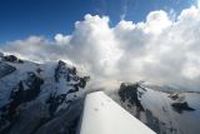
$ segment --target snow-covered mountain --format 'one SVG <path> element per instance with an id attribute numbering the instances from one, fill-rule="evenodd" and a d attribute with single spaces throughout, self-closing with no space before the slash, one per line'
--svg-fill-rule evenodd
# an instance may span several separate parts
<path id="1" fill-rule="evenodd" d="M 50 133 L 54 134 L 59 133 L 71 134 L 75 133 L 75 129 L 78 121 L 81 114 L 82 104 L 82 100 L 85 92 L 84 89 L 90 77 L 86 76 L 80 77 L 75 67 L 73 67 L 62 61 L 55 62 L 42 64 L 38 64 L 31 62 L 19 59 L 13 55 L 6 55 L 0 54 L 0 134 L 31 134 Z"/>
<path id="2" fill-rule="evenodd" d="M 86 88 L 89 78 L 88 76 L 81 76 L 75 67 L 62 61 L 54 62 L 48 62 L 41 64 L 36 63 L 20 59 L 13 55 L 5 55 L 0 52 L 0 133 L 4 134 L 76 134 L 77 126 L 78 128 L 82 111 L 85 94 L 87 93 Z M 133 115 L 136 117 L 159 134 L 198 134 L 200 131 L 200 93 L 196 92 L 188 91 L 183 90 L 177 87 L 167 86 L 159 86 L 145 82 L 139 82 L 135 83 L 122 83 L 118 90 L 112 90 L 107 94 Z"/>
<path id="3" fill-rule="evenodd" d="M 121 104 L 125 109 L 159 134 L 198 134 L 200 131 L 199 123 L 200 124 L 200 92 L 182 91 L 177 89 L 169 86 L 156 86 L 150 83 L 144 82 L 138 82 L 133 84 L 129 83 L 122 83 L 119 89 L 115 94 L 113 98 Z"/>

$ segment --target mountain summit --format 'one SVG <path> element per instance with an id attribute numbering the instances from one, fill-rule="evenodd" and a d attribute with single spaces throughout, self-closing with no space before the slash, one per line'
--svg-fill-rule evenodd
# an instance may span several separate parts
<path id="1" fill-rule="evenodd" d="M 28 61 L 22 60 L 13 55 L 6 55 L 1 54 L 0 61 L 0 128 L 0 133 L 4 134 L 23 133 L 23 134 L 42 133 L 45 131 L 48 131 L 48 127 L 56 127 L 53 133 L 58 133 L 58 131 L 62 131 L 70 133 L 75 133 L 75 126 L 76 126 L 81 112 L 82 102 L 83 97 L 85 93 L 84 89 L 90 77 L 86 76 L 80 77 L 75 67 L 73 67 L 62 61 L 55 62 L 43 64 L 39 64 Z M 62 124 L 58 124 L 62 122 Z"/>

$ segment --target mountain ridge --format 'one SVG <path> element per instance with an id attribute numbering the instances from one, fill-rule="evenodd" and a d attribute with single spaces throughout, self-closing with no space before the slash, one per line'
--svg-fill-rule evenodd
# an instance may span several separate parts
<path id="1" fill-rule="evenodd" d="M 48 133 L 61 134 L 59 133 L 75 134 L 78 126 L 84 104 L 83 104 L 85 96 L 88 93 L 97 91 L 100 89 L 88 89 L 89 76 L 81 76 L 77 68 L 61 60 L 55 62 L 51 62 L 39 64 L 26 60 L 21 59 L 13 55 L 5 55 L 1 52 L 0 57 L 0 133 L 5 134 L 44 134 Z M 185 91 L 180 88 L 169 85 L 164 86 L 142 81 L 129 83 L 122 82 L 120 87 L 118 89 L 114 90 L 105 91 L 108 95 L 130 113 L 159 134 L 194 134 L 200 131 L 198 125 L 200 122 L 200 106 L 198 102 L 200 102 L 200 96 L 199 92 L 193 91 Z"/>

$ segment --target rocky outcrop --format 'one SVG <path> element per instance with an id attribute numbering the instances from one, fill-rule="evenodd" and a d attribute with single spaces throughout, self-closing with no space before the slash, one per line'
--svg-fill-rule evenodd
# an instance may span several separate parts
<path id="1" fill-rule="evenodd" d="M 52 134 L 50 133 L 57 134 L 76 134 L 76 132 L 80 118 L 82 112 L 83 106 L 83 100 L 79 100 L 77 101 L 73 101 L 69 108 L 65 110 L 64 110 L 63 114 L 55 115 L 55 117 L 47 123 L 44 125 L 43 125 L 35 131 L 35 134 Z"/>
<path id="2" fill-rule="evenodd" d="M 17 58 L 16 56 L 12 55 L 5 55 L 7 56 L 2 56 L 2 60 L 4 61 L 16 63 L 23 63 L 23 60 Z"/>
<path id="3" fill-rule="evenodd" d="M 138 109 L 139 107 L 139 111 L 144 111 L 144 109 L 140 101 L 139 97 L 141 97 L 142 93 L 138 91 L 139 86 L 140 87 L 139 83 L 131 84 L 122 83 L 121 85 L 118 93 L 120 97 L 123 102 L 127 101 L 132 105 L 136 105 L 137 107 Z"/>
<path id="4" fill-rule="evenodd" d="M 189 106 L 187 102 L 178 102 L 171 104 L 171 105 L 175 111 L 179 113 L 183 113 L 183 111 L 195 111 L 195 109 Z"/>
<path id="5" fill-rule="evenodd" d="M 68 99 L 68 95 L 78 92 L 80 91 L 78 90 L 84 89 L 89 78 L 88 76 L 81 77 L 77 75 L 77 72 L 75 67 L 67 67 L 66 63 L 60 60 L 58 63 L 58 64 L 55 69 L 54 76 L 55 82 L 58 83 L 65 81 L 64 82 L 69 89 L 64 92 L 61 93 L 55 92 L 51 94 L 50 95 L 47 100 L 46 102 L 49 106 L 49 111 L 51 115 L 52 116 L 53 116 L 59 106 L 65 104 L 69 104 L 73 102 L 73 100 Z M 56 87 L 58 91 L 59 90 L 58 87 Z M 75 98 L 78 96 L 74 95 Z"/>

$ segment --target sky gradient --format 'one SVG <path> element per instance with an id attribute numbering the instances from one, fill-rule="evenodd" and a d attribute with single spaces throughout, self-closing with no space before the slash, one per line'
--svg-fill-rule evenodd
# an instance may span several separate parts
<path id="1" fill-rule="evenodd" d="M 106 0 L 45 0 L 0 0 L 0 44 L 10 41 L 27 38 L 32 35 L 40 36 L 44 36 L 48 38 L 51 38 L 57 33 L 71 34 L 74 29 L 74 23 L 79 20 L 82 20 L 85 14 L 89 13 L 93 15 L 104 15 L 109 16 L 110 20 L 110 25 L 113 26 L 117 24 L 121 19 L 130 20 L 135 22 L 144 21 L 147 15 L 150 11 L 162 9 L 168 12 L 174 12 L 177 14 L 179 14 L 181 10 L 190 6 L 196 2 L 193 0 Z"/>

